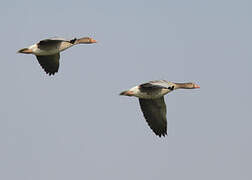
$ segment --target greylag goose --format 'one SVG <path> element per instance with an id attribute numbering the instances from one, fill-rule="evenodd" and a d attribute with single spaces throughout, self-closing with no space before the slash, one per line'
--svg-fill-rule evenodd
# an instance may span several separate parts
<path id="1" fill-rule="evenodd" d="M 54 75 L 57 71 L 58 73 L 59 66 L 60 52 L 61 52 L 75 45 L 80 44 L 90 44 L 98 42 L 92 38 L 86 37 L 83 38 L 77 39 L 75 38 L 71 40 L 67 40 L 62 38 L 54 38 L 42 40 L 39 42 L 26 48 L 21 49 L 17 52 L 20 53 L 29 54 L 33 54 L 36 56 L 39 63 L 46 73 L 50 75 Z"/>
<path id="2" fill-rule="evenodd" d="M 151 81 L 134 87 L 126 91 L 121 92 L 120 95 L 129 96 L 134 96 L 138 98 L 139 98 L 139 102 L 144 116 L 148 124 L 155 134 L 160 137 L 163 136 L 167 135 L 167 128 L 166 109 L 166 105 L 164 99 L 164 95 L 165 95 L 170 92 L 177 89 L 192 89 L 199 88 L 201 87 L 194 83 L 177 83 L 169 82 L 165 80 L 159 80 L 155 81 Z"/>

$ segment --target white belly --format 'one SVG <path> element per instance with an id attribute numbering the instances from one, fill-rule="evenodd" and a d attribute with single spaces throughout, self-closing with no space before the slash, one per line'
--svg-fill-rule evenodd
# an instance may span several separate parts
<path id="1" fill-rule="evenodd" d="M 145 92 L 141 92 L 138 87 L 137 85 L 136 87 L 134 87 L 131 89 L 129 90 L 134 92 L 134 96 L 139 98 L 148 99 L 154 99 L 159 98 L 165 95 L 170 92 L 172 91 L 169 89 L 162 89 L 159 91 L 147 92 L 149 93 Z"/>
<path id="2" fill-rule="evenodd" d="M 35 55 L 42 56 L 51 55 L 59 53 L 59 50 L 57 49 L 48 50 L 44 50 L 36 49 L 34 52 Z"/>
<path id="3" fill-rule="evenodd" d="M 29 47 L 29 49 L 32 49 L 33 51 L 33 53 L 34 55 L 43 56 L 56 54 L 69 48 L 73 46 L 74 45 L 68 42 L 63 42 L 58 46 L 54 46 L 56 47 L 49 48 L 45 50 L 42 49 L 42 50 L 38 48 L 37 44 L 35 44 Z"/>

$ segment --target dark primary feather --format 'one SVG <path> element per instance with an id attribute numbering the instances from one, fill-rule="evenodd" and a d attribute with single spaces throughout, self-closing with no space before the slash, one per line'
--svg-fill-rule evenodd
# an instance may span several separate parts
<path id="1" fill-rule="evenodd" d="M 58 46 L 59 46 L 61 42 L 66 41 L 66 40 L 58 38 L 58 39 L 56 38 L 54 39 L 48 39 L 42 40 L 37 44 L 39 49 L 44 50 L 49 50 L 53 48 L 58 48 Z"/>
<path id="2" fill-rule="evenodd" d="M 59 61 L 60 55 L 59 53 L 57 54 L 45 56 L 36 56 L 38 60 L 39 63 L 46 73 L 50 75 L 54 75 L 57 71 L 58 73 L 59 65 Z"/>
<path id="3" fill-rule="evenodd" d="M 152 87 L 152 89 L 165 88 L 169 88 L 171 85 L 171 83 L 165 80 L 158 80 L 154 81 L 151 81 L 140 85 L 139 87 L 142 88 L 147 88 L 151 89 Z"/>
<path id="4" fill-rule="evenodd" d="M 138 87 L 140 87 L 141 90 L 141 88 L 144 89 L 153 89 L 164 88 L 164 87 L 160 85 L 156 85 L 151 83 L 145 83 L 143 84 L 142 84 Z"/>
<path id="5" fill-rule="evenodd" d="M 154 94 L 160 93 L 160 91 L 161 91 L 163 87 L 158 85 L 154 85 L 150 83 L 144 83 L 146 84 L 142 84 L 139 86 L 139 90 L 142 92 L 149 94 L 149 95 Z"/>
<path id="6" fill-rule="evenodd" d="M 160 98 L 154 99 L 145 99 L 139 98 L 139 102 L 144 116 L 148 124 L 155 134 L 159 136 L 159 137 L 164 136 L 167 134 L 167 128 L 166 109 L 166 105 L 163 97 Z"/>

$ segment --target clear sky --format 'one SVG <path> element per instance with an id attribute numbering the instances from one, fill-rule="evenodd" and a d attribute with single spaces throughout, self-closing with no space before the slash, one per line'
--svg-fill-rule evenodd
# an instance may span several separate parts
<path id="1" fill-rule="evenodd" d="M 252 101 L 251 89 L 252 65 L 252 20 L 252 0 L 219 0 L 137 1 L 133 0 L 121 1 L 112 0 L 102 1 L 55 1 L 10 0 L 1 2 L 0 11 L 1 32 L 0 89 L 0 180 L 83 180 L 87 179 L 130 180 L 168 180 L 211 180 L 215 179 L 244 180 L 251 180 L 252 144 L 252 117 L 251 113 Z M 168 137 L 162 138 L 155 136 L 145 121 L 136 98 L 122 97 L 117 95 L 122 91 L 144 82 L 159 79 L 164 79 L 175 82 L 194 81 L 202 87 L 196 90 L 179 90 L 168 94 L 165 98 L 168 109 Z M 56 36 L 68 38 L 88 36 L 89 35 L 98 40 L 98 44 L 76 46 L 62 53 L 59 73 L 52 77 L 46 75 L 33 55 L 17 54 L 18 49 L 26 47 L 43 39 Z"/>

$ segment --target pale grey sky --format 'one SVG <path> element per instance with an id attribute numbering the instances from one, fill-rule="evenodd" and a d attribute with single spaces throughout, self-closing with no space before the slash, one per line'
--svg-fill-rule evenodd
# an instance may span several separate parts
<path id="1" fill-rule="evenodd" d="M 252 28 L 252 1 L 217 0 L 143 1 L 98 1 L 94 0 L 86 1 L 25 1 L 1 1 L 0 11 L 1 31 L 1 42 L 0 80 L 1 84 L 0 107 L 0 179 L 9 180 L 82 180 L 86 179 L 133 180 L 171 179 L 176 180 L 211 180 L 215 179 L 244 180 L 252 179 L 251 165 L 252 161 L 252 130 L 251 112 L 252 102 L 251 88 L 252 66 L 251 36 Z M 156 137 L 145 121 L 136 98 L 121 97 L 117 95 L 122 91 L 143 82 L 158 79 L 164 79 L 176 82 L 194 81 L 202 87 L 198 90 L 179 90 L 169 94 L 165 98 L 168 109 L 168 137 L 162 138 Z M 86 36 L 92 33 L 99 43 L 92 45 L 79 45 L 62 53 L 59 73 L 52 77 L 46 75 L 32 55 L 15 54 L 17 50 L 37 42 L 41 39 L 58 36 L 69 38 Z"/>

